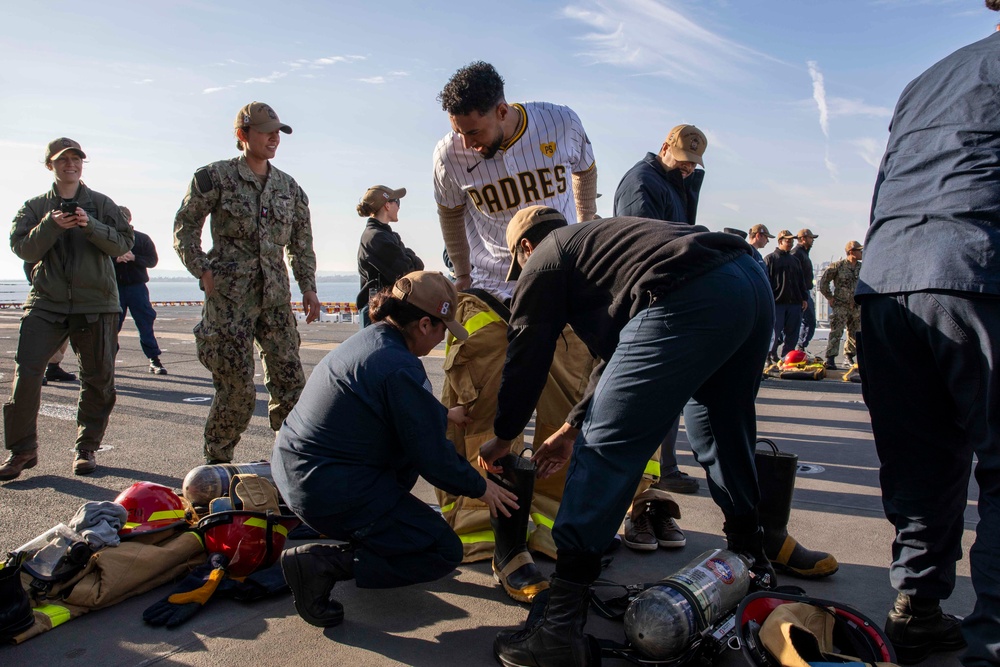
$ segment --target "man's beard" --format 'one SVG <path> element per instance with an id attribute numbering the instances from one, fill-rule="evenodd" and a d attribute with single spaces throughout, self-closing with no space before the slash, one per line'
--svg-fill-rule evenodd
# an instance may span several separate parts
<path id="1" fill-rule="evenodd" d="M 500 149 L 505 139 L 502 128 L 501 128 L 497 138 L 493 144 L 491 145 L 486 153 L 481 153 L 481 157 L 485 160 L 493 158 Z"/>

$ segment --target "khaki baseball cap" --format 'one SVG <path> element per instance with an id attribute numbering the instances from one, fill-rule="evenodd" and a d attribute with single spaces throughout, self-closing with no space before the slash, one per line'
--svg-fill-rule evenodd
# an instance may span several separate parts
<path id="1" fill-rule="evenodd" d="M 546 221 L 559 220 L 566 222 L 565 216 L 555 208 L 539 205 L 522 208 L 516 213 L 508 224 L 506 232 L 507 245 L 512 257 L 512 263 L 506 279 L 508 281 L 516 280 L 521 272 L 521 267 L 517 261 L 516 250 L 519 243 L 527 231 L 536 225 Z"/>
<path id="2" fill-rule="evenodd" d="M 759 233 L 763 234 L 766 238 L 776 238 L 771 234 L 766 226 L 762 224 L 756 224 L 750 228 L 749 233 L 751 237 Z"/>
<path id="3" fill-rule="evenodd" d="M 361 202 L 365 204 L 371 209 L 373 213 L 379 210 L 390 200 L 395 199 L 399 199 L 405 196 L 407 192 L 405 188 L 393 189 L 383 185 L 375 185 L 368 189 L 361 199 Z"/>
<path id="4" fill-rule="evenodd" d="M 278 130 L 288 134 L 292 133 L 292 128 L 285 124 L 281 123 L 277 115 L 271 107 L 265 103 L 254 101 L 241 108 L 236 117 L 233 127 L 238 128 L 250 127 L 260 132 L 268 133 Z"/>
<path id="5" fill-rule="evenodd" d="M 851 240 L 853 241 L 848 242 L 845 247 L 845 251 L 849 253 L 853 250 L 862 250 L 863 248 L 862 244 L 857 241 Z"/>
<path id="6" fill-rule="evenodd" d="M 69 150 L 73 150 L 77 152 L 82 159 L 86 159 L 86 155 L 82 149 L 79 143 L 71 139 L 64 137 L 60 137 L 49 142 L 45 155 L 45 161 L 48 162 L 59 158 L 64 153 Z"/>
<path id="7" fill-rule="evenodd" d="M 777 236 L 777 239 L 780 240 L 787 238 L 795 238 L 790 230 L 780 230 Z"/>
<path id="8" fill-rule="evenodd" d="M 673 128 L 667 136 L 665 145 L 676 160 L 696 163 L 704 167 L 703 155 L 707 147 L 707 138 L 701 130 L 692 125 L 682 124 Z"/>
<path id="9" fill-rule="evenodd" d="M 811 230 L 807 228 L 799 229 L 798 235 L 797 233 L 796 238 L 801 238 L 805 237 L 818 238 L 818 235 L 815 235 Z"/>
<path id="10" fill-rule="evenodd" d="M 455 310 L 458 299 L 457 291 L 453 283 L 439 272 L 417 271 L 405 275 L 394 283 L 392 292 L 393 296 L 418 308 L 429 315 L 441 319 L 453 335 L 460 340 L 467 340 L 468 334 L 465 329 L 455 318 Z"/>

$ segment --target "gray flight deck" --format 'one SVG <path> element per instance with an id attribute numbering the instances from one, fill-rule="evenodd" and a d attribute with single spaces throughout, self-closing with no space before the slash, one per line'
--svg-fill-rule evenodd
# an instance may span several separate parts
<path id="1" fill-rule="evenodd" d="M 527 608 L 507 598 L 493 580 L 488 561 L 460 567 L 455 573 L 429 585 L 390 590 L 359 590 L 350 582 L 337 584 L 336 595 L 347 611 L 343 625 L 325 630 L 308 625 L 296 615 L 290 594 L 247 604 L 225 599 L 213 600 L 194 619 L 174 630 L 145 626 L 141 611 L 167 593 L 168 586 L 68 622 L 19 646 L 0 646 L 0 665 L 351 665 L 494 665 L 491 644 L 498 630 L 523 623 Z M 156 330 L 168 376 L 149 375 L 133 323 L 128 319 L 121 334 L 116 379 L 118 398 L 94 475 L 76 478 L 71 472 L 78 384 L 54 382 L 43 388 L 39 422 L 39 464 L 15 480 L 0 484 L 0 552 L 12 550 L 54 525 L 69 520 L 84 501 L 111 500 L 135 481 L 147 480 L 178 489 L 187 471 L 202 463 L 202 430 L 213 391 L 210 377 L 197 360 L 191 331 L 201 312 L 197 307 L 160 307 Z M 868 416 L 858 384 L 844 383 L 838 373 L 823 381 L 765 380 L 758 395 L 758 436 L 770 438 L 811 466 L 798 477 L 790 531 L 807 547 L 833 552 L 841 563 L 840 571 L 823 581 L 800 581 L 784 575 L 779 582 L 799 584 L 814 596 L 849 603 L 881 623 L 895 596 L 886 575 L 893 531 L 881 512 L 877 463 Z M 683 549 L 637 554 L 622 547 L 603 576 L 622 583 L 652 582 L 685 565 L 703 551 L 724 546 L 722 518 L 703 485 L 697 495 L 677 495 L 688 544 Z M 302 360 L 308 372 L 330 350 L 357 330 L 354 324 L 336 322 L 300 324 Z M 943 606 L 947 612 L 966 615 L 974 605 L 967 555 L 977 523 L 976 488 L 972 482 L 956 592 Z M 237 450 L 237 462 L 269 458 L 273 437 L 266 419 L 267 395 L 259 374 L 257 411 Z M 0 385 L 4 401 L 9 394 L 20 310 L 0 310 Z M 623 640 L 622 625 L 591 616 L 586 630 L 602 638 Z M 443 347 L 423 360 L 437 395 L 441 395 Z M 683 470 L 704 480 L 704 473 L 694 460 L 682 432 L 677 453 Z M 957 654 L 933 655 L 924 665 L 959 665 Z M 422 480 L 415 489 L 420 498 L 434 504 L 433 490 Z M 539 565 L 548 575 L 555 564 L 538 556 Z M 63 367 L 74 372 L 76 363 L 70 354 Z M 721 662 L 741 665 L 735 653 Z M 811 351 L 822 353 L 823 343 L 813 343 Z"/>

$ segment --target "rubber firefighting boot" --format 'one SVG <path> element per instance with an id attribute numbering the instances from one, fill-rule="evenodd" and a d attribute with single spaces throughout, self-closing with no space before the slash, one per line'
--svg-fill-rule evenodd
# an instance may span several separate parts
<path id="1" fill-rule="evenodd" d="M 912 664 L 924 661 L 933 652 L 947 652 L 957 650 L 967 646 L 960 629 L 961 622 L 959 618 L 943 612 L 937 599 L 920 597 L 899 593 L 885 623 L 885 632 L 896 651 L 897 659 L 901 664 Z"/>
<path id="2" fill-rule="evenodd" d="M 786 532 L 790 516 L 798 459 L 797 455 L 779 451 L 771 440 L 763 439 L 759 441 L 769 445 L 773 451 L 759 451 L 754 455 L 761 497 L 758 507 L 760 522 L 764 532 L 764 551 L 776 570 L 804 578 L 819 578 L 831 575 L 838 570 L 839 564 L 835 557 L 829 553 L 807 549 Z"/>
<path id="3" fill-rule="evenodd" d="M 354 575 L 353 551 L 349 546 L 314 543 L 302 545 L 283 551 L 280 557 L 280 566 L 286 582 L 291 590 L 296 611 L 306 622 L 318 627 L 332 627 L 340 624 L 344 617 L 344 609 L 341 603 L 331 597 L 332 590 L 337 582 L 353 579 Z"/>
<path id="4" fill-rule="evenodd" d="M 492 567 L 495 579 L 510 597 L 521 602 L 529 602 L 540 592 L 549 587 L 548 580 L 539 572 L 527 547 L 527 530 L 536 473 L 535 465 L 528 458 L 514 455 L 507 455 L 496 462 L 503 468 L 502 477 L 488 472 L 490 479 L 516 494 L 519 509 L 510 511 L 511 515 L 507 518 L 501 514 L 490 519 L 495 538 L 495 546 Z"/>
<path id="5" fill-rule="evenodd" d="M 727 541 L 727 548 L 747 560 L 751 579 L 750 592 L 773 590 L 777 585 L 777 578 L 772 565 L 764 552 L 764 536 L 763 531 L 760 527 L 758 513 L 754 511 L 737 517 L 727 517 L 724 523 L 724 531 Z"/>
<path id="6" fill-rule="evenodd" d="M 493 645 L 495 657 L 505 667 L 586 667 L 600 664 L 599 652 L 589 636 L 584 634 L 583 629 L 586 623 L 591 594 L 590 586 L 553 577 L 548 593 L 548 601 L 540 618 L 530 619 L 523 630 L 505 630 L 498 634 Z"/>
<path id="7" fill-rule="evenodd" d="M 31 628 L 34 623 L 34 617 L 27 593 L 21 583 L 20 573 L 23 554 L 18 554 L 10 557 L 0 569 L 0 642 L 5 643 L 15 636 Z"/>

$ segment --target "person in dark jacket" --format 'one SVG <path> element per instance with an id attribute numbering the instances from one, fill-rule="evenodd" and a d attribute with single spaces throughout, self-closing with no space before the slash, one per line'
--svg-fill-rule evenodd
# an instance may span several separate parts
<path id="1" fill-rule="evenodd" d="M 669 132 L 658 154 L 649 153 L 626 173 L 619 184 L 615 194 L 614 215 L 646 218 L 694 225 L 696 221 L 698 198 L 705 174 L 704 170 L 695 169 L 699 165 L 704 166 L 703 157 L 708 143 L 703 131 L 692 125 L 683 124 L 675 127 Z M 683 547 L 687 540 L 674 519 L 666 514 L 661 504 L 654 501 L 647 506 L 648 517 L 640 512 L 626 518 L 624 543 L 632 549 L 652 550 L 659 546 Z M 659 479 L 654 486 L 663 490 L 679 493 L 697 493 L 699 481 L 681 471 L 676 458 L 676 445 L 680 420 L 679 416 L 661 445 Z"/>
<path id="2" fill-rule="evenodd" d="M 524 631 L 499 633 L 493 649 L 503 664 L 532 665 L 588 664 L 589 645 L 583 634 L 591 584 L 600 572 L 602 554 L 615 534 L 647 462 L 682 408 L 694 454 L 707 470 L 709 491 L 725 517 L 724 529 L 730 549 L 749 556 L 755 587 L 773 587 L 774 573 L 764 553 L 757 506 L 760 498 L 753 461 L 756 395 L 773 320 L 773 301 L 766 277 L 742 238 L 696 226 L 634 218 L 609 218 L 568 226 L 558 210 L 536 206 L 518 211 L 507 230 L 508 245 L 514 258 L 510 279 L 518 278 L 511 311 L 508 348 L 494 426 L 496 437 L 481 447 L 481 464 L 492 470 L 530 419 L 562 330 L 568 322 L 600 360 L 582 401 L 573 409 L 559 438 L 550 439 L 533 455 L 541 477 L 552 474 L 572 456 L 561 507 L 553 530 L 558 556 L 546 609 L 539 622 Z"/>
<path id="3" fill-rule="evenodd" d="M 361 283 L 361 289 L 356 300 L 356 305 L 361 316 L 361 328 L 370 325 L 368 301 L 372 294 L 392 285 L 407 272 L 424 270 L 424 263 L 413 251 L 404 245 L 399 234 L 391 230 L 389 224 L 397 222 L 402 197 L 407 193 L 405 187 L 396 190 L 378 184 L 368 189 L 357 206 L 359 216 L 369 216 L 360 241 L 358 256 L 358 267 Z"/>
<path id="4" fill-rule="evenodd" d="M 797 242 L 790 253 L 801 262 L 805 284 L 807 305 L 802 314 L 802 319 L 796 349 L 805 351 L 814 336 L 816 327 L 816 318 L 815 299 L 813 293 L 815 282 L 814 268 L 809 254 L 817 236 L 809 228 L 802 228 L 796 236 Z"/>
<path id="5" fill-rule="evenodd" d="M 482 476 L 445 438 L 446 410 L 434 396 L 420 358 L 441 342 L 447 329 L 464 341 L 467 332 L 454 318 L 457 293 L 453 284 L 437 272 L 411 272 L 375 295 L 370 304 L 373 324 L 345 341 L 315 367 L 300 398 L 278 432 L 271 460 L 274 481 L 291 510 L 316 531 L 347 545 L 309 544 L 283 552 L 280 564 L 294 596 L 297 611 L 310 624 L 326 627 L 340 623 L 344 607 L 329 597 L 335 582 L 352 579 L 362 588 L 388 588 L 435 580 L 452 571 L 462 560 L 462 543 L 443 517 L 410 493 L 419 475 L 438 488 L 483 501 L 493 514 L 510 515 L 506 507 L 517 508 L 516 495 Z"/>
<path id="6" fill-rule="evenodd" d="M 168 374 L 159 358 L 161 352 L 154 334 L 153 326 L 156 316 L 156 312 L 150 301 L 147 283 L 149 278 L 147 269 L 155 267 L 159 259 L 151 237 L 133 228 L 135 237 L 135 243 L 130 251 L 116 258 L 115 266 L 121 310 L 118 328 L 119 333 L 126 317 L 126 312 L 130 312 L 138 330 L 141 349 L 149 361 L 149 373 L 163 375 Z M 128 208 L 121 206 L 121 213 L 131 225 L 132 215 Z"/>
<path id="7" fill-rule="evenodd" d="M 777 248 L 764 258 L 765 265 L 773 293 L 775 304 L 774 336 L 768 358 L 768 362 L 776 362 L 779 357 L 777 348 L 781 347 L 781 358 L 796 348 L 803 313 L 808 305 L 806 298 L 806 286 L 801 261 L 790 253 L 795 239 L 789 230 L 780 230 L 777 239 Z"/>
<path id="8" fill-rule="evenodd" d="M 81 180 L 85 155 L 79 142 L 61 136 L 48 144 L 44 164 L 55 176 L 51 191 L 27 201 L 16 214 L 10 236 L 11 248 L 20 259 L 32 264 L 31 287 L 24 306 L 26 312 L 20 324 L 11 397 L 3 406 L 5 447 L 11 453 L 0 468 L 0 480 L 14 479 L 37 464 L 38 437 L 37 424 L 43 374 L 49 361 L 68 337 L 78 358 L 81 384 L 77 415 L 78 431 L 72 472 L 77 475 L 90 474 L 97 468 L 95 453 L 100 446 L 115 401 L 114 372 L 118 319 L 120 308 L 112 258 L 128 252 L 133 243 L 133 232 L 110 197 L 89 189 Z"/>
<path id="9" fill-rule="evenodd" d="M 886 632 L 902 664 L 924 661 L 932 652 L 957 650 L 969 644 L 960 661 L 967 667 L 1000 665 L 1000 363 L 1000 112 L 995 99 L 1000 83 L 1000 33 L 996 32 L 941 59 L 905 87 L 894 110 L 886 150 L 877 175 L 856 300 L 860 304 L 861 332 L 857 341 L 863 396 L 871 414 L 872 430 L 879 459 L 882 500 L 886 517 L 895 527 L 888 581 L 899 593 L 886 621 Z M 963 620 L 942 611 L 940 602 L 950 597 L 956 585 L 956 564 L 963 556 L 963 538 L 973 520 L 967 512 L 972 465 L 978 484 L 978 524 L 969 554 L 971 582 L 976 594 L 975 607 Z M 1000 3 L 987 0 L 987 7 L 1000 10 Z"/>

